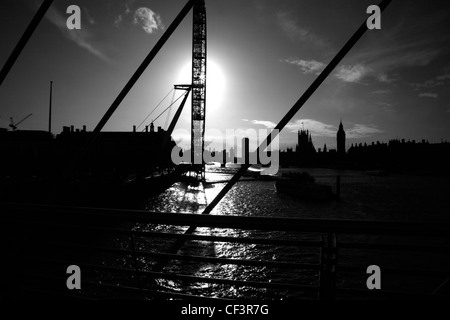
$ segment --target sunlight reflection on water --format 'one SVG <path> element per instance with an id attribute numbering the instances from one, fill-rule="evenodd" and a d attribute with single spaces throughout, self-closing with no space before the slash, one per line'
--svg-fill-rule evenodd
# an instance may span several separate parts
<path id="1" fill-rule="evenodd" d="M 221 174 L 208 172 L 207 177 L 207 182 L 219 182 L 194 187 L 181 183 L 177 183 L 160 195 L 148 201 L 146 209 L 151 212 L 195 213 L 200 214 L 204 209 L 215 197 L 225 185 L 225 181 L 231 178 L 232 174 Z M 208 278 L 212 277 L 245 281 L 259 281 L 266 282 L 275 277 L 285 281 L 283 274 L 276 270 L 260 266 L 251 266 L 228 264 L 214 264 L 184 261 L 173 261 L 165 267 L 163 271 Z M 263 210 L 264 206 L 268 204 L 266 199 L 268 195 L 275 196 L 274 182 L 250 181 L 238 183 L 213 211 L 212 214 L 219 215 L 263 215 L 270 216 L 270 206 Z M 283 257 L 287 260 L 292 253 L 284 252 L 282 248 L 271 246 L 222 242 L 187 241 L 178 253 L 182 255 L 204 256 L 222 258 L 249 260 L 274 260 Z M 186 283 L 182 281 L 158 280 L 159 285 L 166 290 L 217 297 L 249 297 L 256 298 L 279 297 L 280 293 L 272 290 L 233 286 L 221 284 Z M 255 237 L 259 238 L 278 237 L 276 233 L 241 230 L 210 228 L 201 227 L 196 229 L 195 234 L 201 235 L 220 236 L 243 238 Z M 139 225 L 134 229 L 180 233 L 185 231 L 187 227 L 167 226 L 145 226 Z M 155 250 L 155 243 L 151 243 L 151 251 Z M 314 281 L 309 274 L 309 279 L 302 280 Z M 163 253 L 167 245 L 163 249 L 159 248 Z"/>

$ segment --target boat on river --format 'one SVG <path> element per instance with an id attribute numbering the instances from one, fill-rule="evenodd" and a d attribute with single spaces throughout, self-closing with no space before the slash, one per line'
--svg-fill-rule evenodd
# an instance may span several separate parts
<path id="1" fill-rule="evenodd" d="M 305 172 L 301 173 L 295 173 L 283 174 L 280 178 L 276 180 L 275 185 L 276 189 L 278 193 L 287 194 L 297 197 L 300 199 L 319 201 L 332 200 L 335 196 L 332 191 L 332 187 L 328 185 L 322 184 L 316 182 L 314 177 Z"/>

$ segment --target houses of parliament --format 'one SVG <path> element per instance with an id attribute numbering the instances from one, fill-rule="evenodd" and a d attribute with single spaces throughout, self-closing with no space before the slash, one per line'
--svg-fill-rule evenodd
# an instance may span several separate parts
<path id="1" fill-rule="evenodd" d="M 336 136 L 336 149 L 331 149 L 327 148 L 326 144 L 321 148 L 315 148 L 313 141 L 313 137 L 309 130 L 299 130 L 297 144 L 295 148 L 289 148 L 285 151 L 280 151 L 280 163 L 282 167 L 323 167 L 347 169 L 378 170 L 386 170 L 394 172 L 415 171 L 427 172 L 438 171 L 443 173 L 450 174 L 450 143 L 446 142 L 436 143 L 430 143 L 424 139 L 419 142 L 414 140 L 398 139 L 389 140 L 387 143 L 378 141 L 369 143 L 351 144 L 349 148 L 346 147 L 347 144 L 344 126 L 341 119 Z"/>

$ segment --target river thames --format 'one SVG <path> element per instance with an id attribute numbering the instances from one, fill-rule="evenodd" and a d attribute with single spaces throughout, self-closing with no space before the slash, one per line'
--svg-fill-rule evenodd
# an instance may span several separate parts
<path id="1" fill-rule="evenodd" d="M 236 184 L 211 213 L 216 215 L 258 216 L 267 217 L 285 217 L 309 219 L 324 219 L 406 221 L 446 222 L 450 221 L 450 203 L 447 198 L 450 193 L 449 177 L 434 175 L 416 175 L 396 174 L 384 176 L 371 175 L 363 171 L 323 169 L 284 169 L 280 172 L 307 172 L 313 176 L 317 182 L 327 184 L 336 190 L 336 177 L 340 175 L 340 200 L 321 202 L 301 200 L 294 196 L 277 193 L 274 181 L 264 181 L 245 178 Z M 167 265 L 163 271 L 209 278 L 215 277 L 248 281 L 269 281 L 309 285 L 316 286 L 319 280 L 317 274 L 312 271 L 279 270 L 273 268 L 177 261 Z M 184 183 L 177 183 L 156 197 L 149 199 L 144 208 L 149 212 L 186 213 L 200 213 L 214 198 L 232 176 L 233 169 L 221 169 L 217 167 L 209 167 L 206 177 L 208 183 L 197 186 L 189 186 Z M 187 241 L 178 253 L 184 255 L 223 257 L 235 259 L 275 261 L 297 261 L 314 264 L 319 262 L 318 252 L 307 248 L 283 247 L 220 242 Z M 161 289 L 210 297 L 259 298 L 269 299 L 314 298 L 310 293 L 228 286 L 222 284 L 186 283 L 182 281 L 158 280 Z M 381 253 L 367 256 L 360 251 L 341 258 L 341 264 L 352 266 L 356 264 L 365 265 L 393 263 L 400 267 L 405 264 L 418 268 L 426 267 L 429 260 L 419 258 L 412 261 L 410 256 L 403 257 L 397 253 Z M 285 238 L 320 241 L 319 235 L 311 234 L 296 235 L 287 233 L 205 228 L 197 228 L 195 234 L 220 236 L 268 238 L 274 239 Z M 138 230 L 183 233 L 188 227 L 166 226 L 158 226 L 138 224 L 132 228 Z M 165 253 L 170 244 L 166 241 L 153 239 L 143 244 L 139 249 Z M 339 277 L 338 282 L 348 287 L 365 287 L 365 274 L 360 277 Z M 150 271 L 155 262 L 142 257 L 140 264 L 141 269 Z M 425 290 L 432 290 L 438 283 L 428 283 L 420 284 L 420 278 L 414 278 L 414 286 L 420 285 Z M 411 278 L 407 279 L 391 278 L 393 284 L 403 280 L 402 287 L 412 283 Z M 371 237 L 362 235 L 355 240 L 371 241 Z M 384 283 L 389 283 L 387 276 Z M 128 247 L 125 240 L 123 246 Z"/>

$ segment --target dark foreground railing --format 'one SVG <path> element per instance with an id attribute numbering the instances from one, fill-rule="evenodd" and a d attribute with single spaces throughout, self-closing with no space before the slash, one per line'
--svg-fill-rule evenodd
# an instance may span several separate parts
<path id="1" fill-rule="evenodd" d="M 111 298 L 140 299 L 204 299 L 215 298 L 300 299 L 431 298 L 449 298 L 447 281 L 450 277 L 450 225 L 446 223 L 429 223 L 325 220 L 162 213 L 106 209 L 1 204 L 1 239 L 2 265 L 1 292 L 3 298 L 80 298 L 107 299 Z M 72 275 L 65 272 L 71 264 L 81 268 L 81 290 L 69 290 L 65 281 Z M 366 271 L 370 265 L 379 266 L 381 289 L 368 289 L 367 279 L 373 275 Z M 184 249 L 176 253 L 168 253 L 167 249 L 176 241 L 185 240 Z M 182 234 L 183 229 L 193 225 L 200 227 L 198 234 Z M 227 244 L 232 249 L 216 252 L 216 246 Z M 223 271 L 223 266 L 233 266 L 233 276 Z M 241 247 L 238 255 L 234 250 Z"/>

